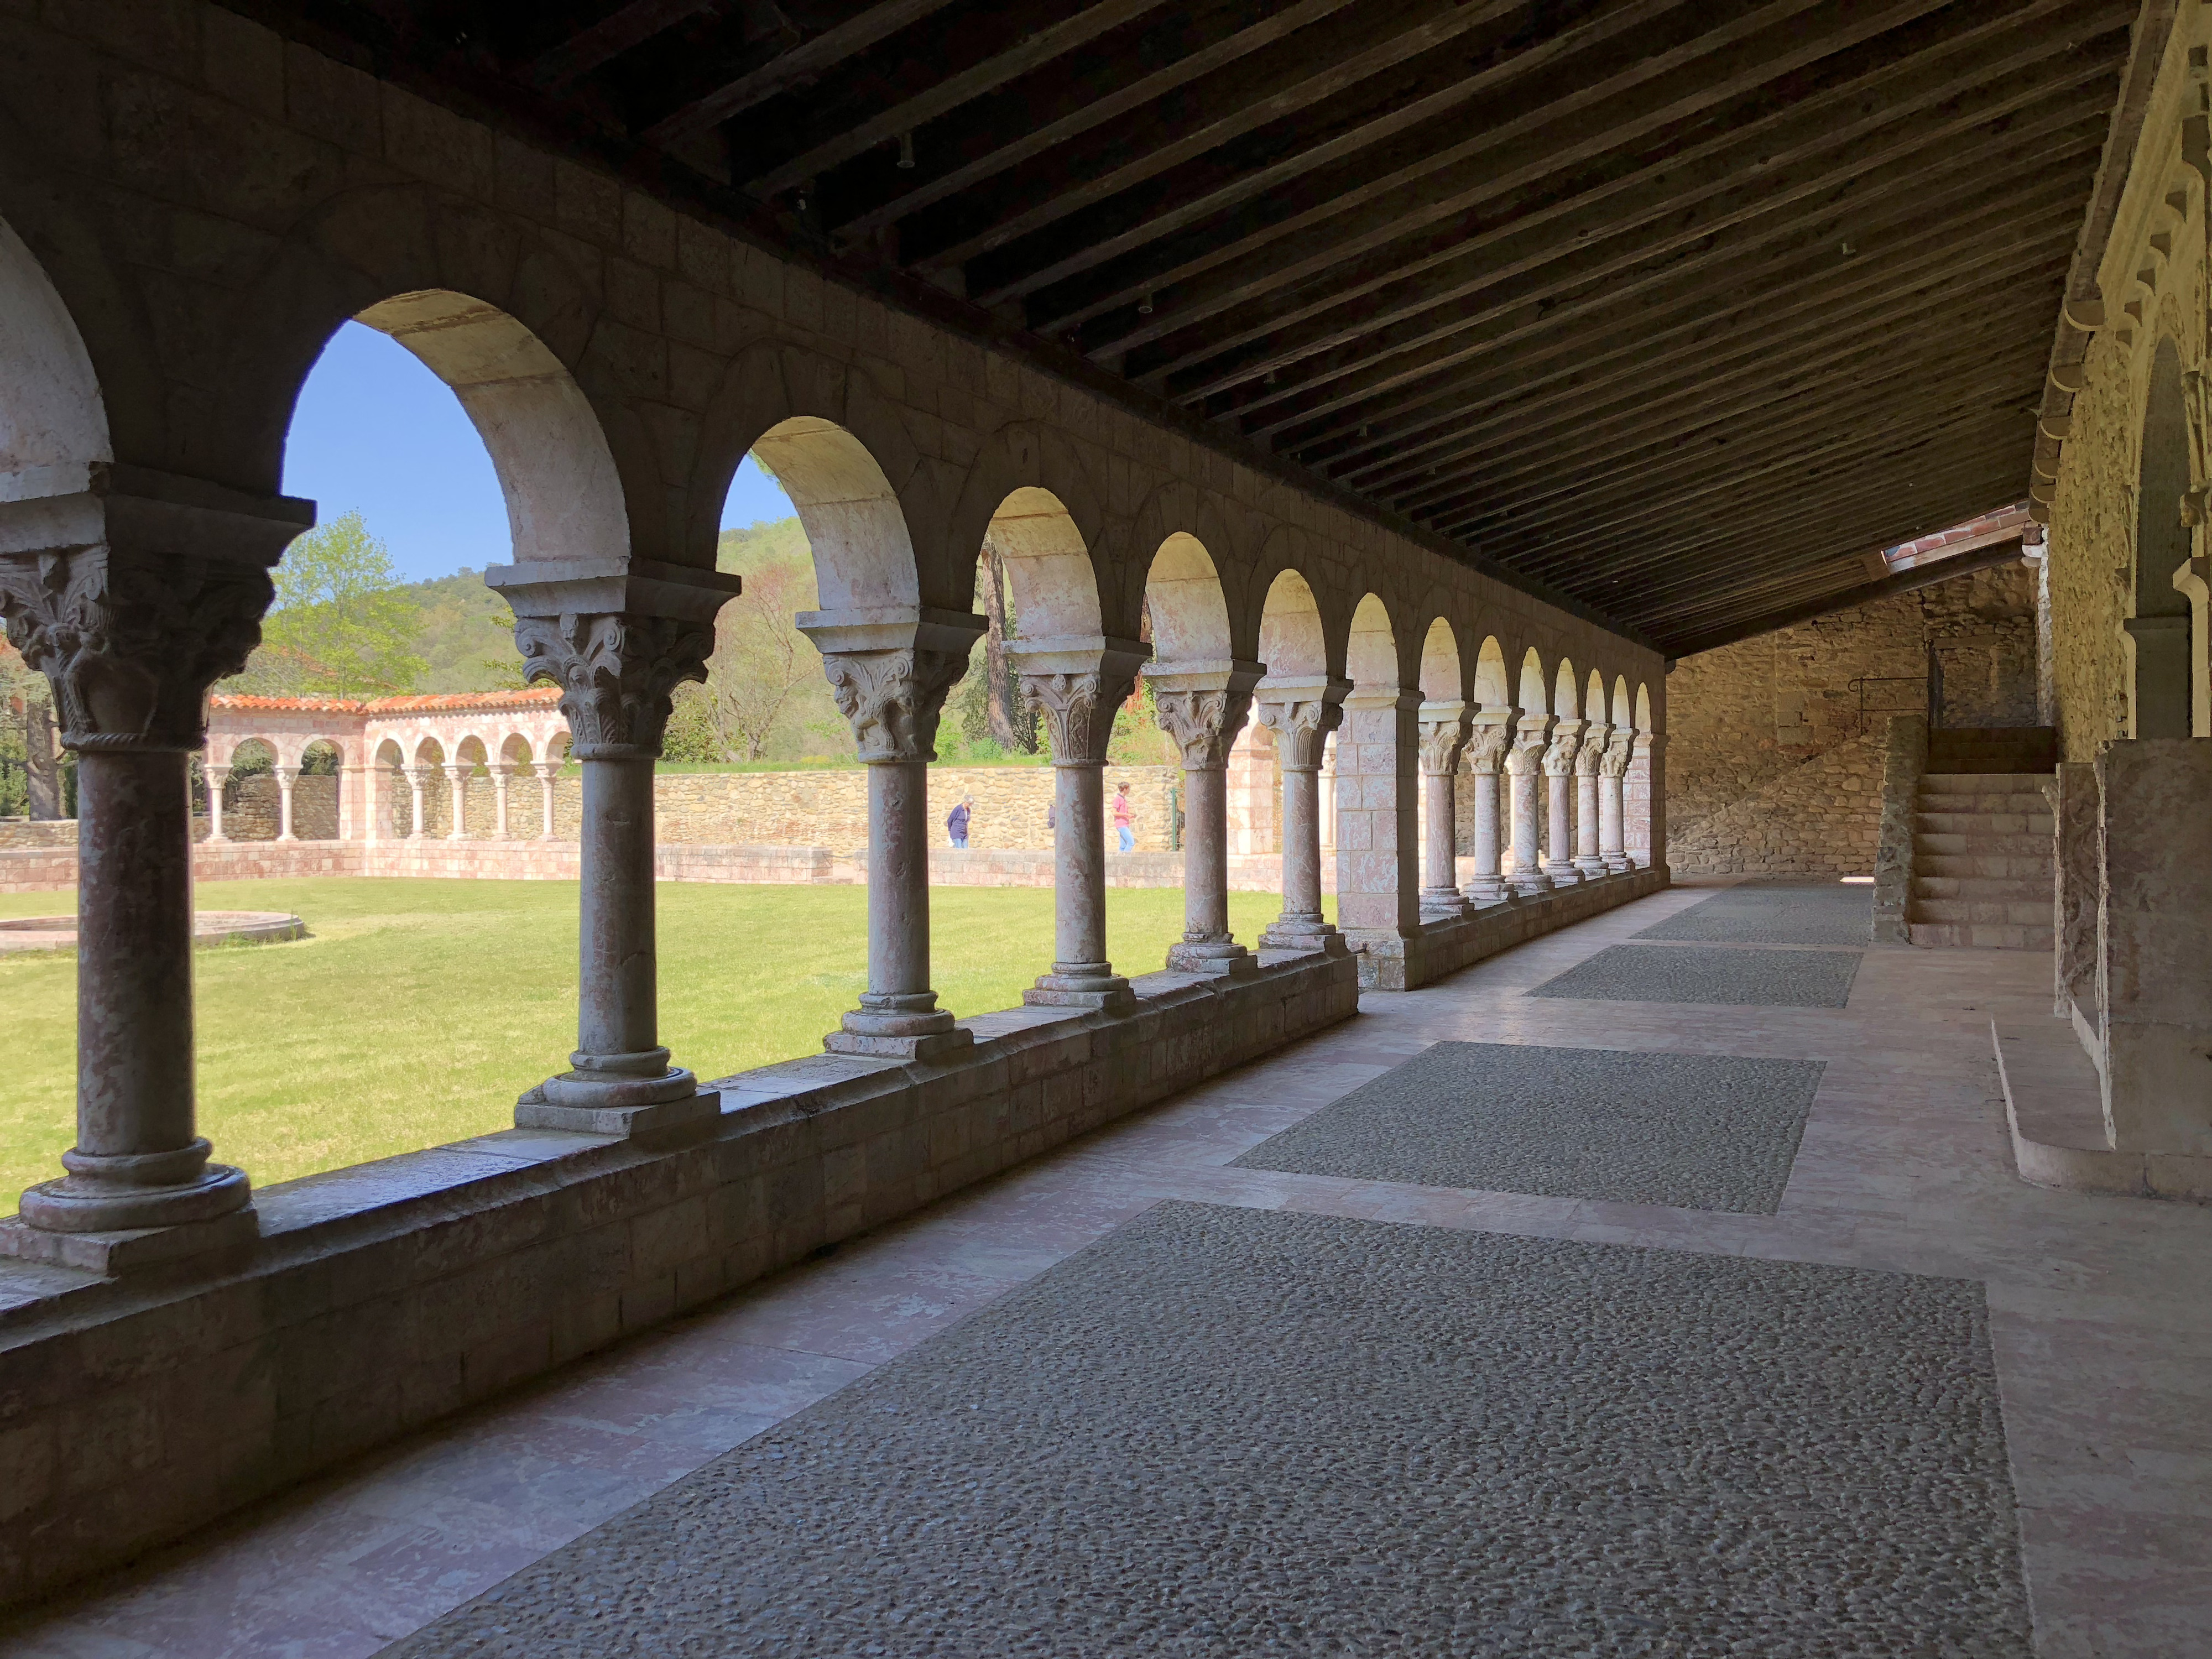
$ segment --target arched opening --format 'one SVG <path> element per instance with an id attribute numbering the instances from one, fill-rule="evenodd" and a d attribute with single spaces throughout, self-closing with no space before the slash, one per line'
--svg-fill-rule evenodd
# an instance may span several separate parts
<path id="1" fill-rule="evenodd" d="M 1297 570 L 1287 568 L 1278 573 L 1269 587 L 1263 605 L 1260 640 L 1261 658 L 1271 680 L 1322 677 L 1327 673 L 1327 645 L 1317 601 L 1308 582 Z"/>
<path id="2" fill-rule="evenodd" d="M 1440 617 L 1432 620 L 1424 639 L 1419 678 L 1420 690 L 1425 702 L 1460 701 L 1466 696 L 1457 639 L 1449 622 Z"/>
<path id="3" fill-rule="evenodd" d="M 912 607 L 919 603 L 918 572 L 906 518 L 895 492 L 875 458 L 854 434 L 830 421 L 797 416 L 777 423 L 756 440 L 750 453 L 788 497 L 803 529 L 821 611 L 834 612 Z"/>
<path id="4" fill-rule="evenodd" d="M 2140 466 L 2132 616 L 2123 623 L 2133 658 L 2130 735 L 2142 739 L 2191 736 L 2191 607 L 2187 595 L 2172 586 L 2173 574 L 2186 564 L 2193 551 L 2193 532 L 2182 520 L 2182 499 L 2191 488 L 2188 430 L 2179 354 L 2172 338 L 2161 338 L 2155 351 L 2144 416 Z"/>
<path id="5" fill-rule="evenodd" d="M 1163 540 L 1147 571 L 1141 633 L 1154 652 L 1142 692 L 1142 712 L 1157 722 L 1158 684 L 1151 676 L 1172 673 L 1220 675 L 1222 687 L 1236 667 L 1226 598 L 1212 559 L 1197 537 L 1179 531 Z M 1274 850 L 1273 747 L 1271 736 L 1257 720 L 1247 719 L 1231 740 L 1223 783 L 1225 844 L 1230 854 Z M 1181 796 L 1188 780 L 1170 777 L 1169 847 L 1183 846 L 1190 802 Z M 1164 740 L 1161 759 L 1172 765 L 1181 759 Z"/>
<path id="6" fill-rule="evenodd" d="M 34 255 L 4 221 L 0 221 L 0 475 L 8 481 L 0 498 L 21 500 L 84 490 L 93 465 L 112 459 L 105 406 L 90 359 L 76 324 Z"/>
<path id="7" fill-rule="evenodd" d="M 405 755 L 398 742 L 388 738 L 379 743 L 372 760 L 373 803 L 370 809 L 372 833 L 378 841 L 404 839 L 410 830 L 410 794 L 404 774 Z"/>
<path id="8" fill-rule="evenodd" d="M 1473 699 L 1486 712 L 1510 707 L 1511 697 L 1504 651 L 1495 636 L 1486 637 L 1479 649 L 1472 690 Z"/>
<path id="9" fill-rule="evenodd" d="M 303 746 L 293 791 L 293 827 L 295 838 L 305 841 L 336 840 L 340 837 L 342 775 L 345 756 L 341 744 L 327 738 L 314 738 Z"/>
<path id="10" fill-rule="evenodd" d="M 437 738 L 425 736 L 416 742 L 411 757 L 410 784 L 419 793 L 421 810 L 418 825 L 420 834 L 426 838 L 444 838 L 451 829 L 450 795 L 443 769 L 447 759 L 447 750 Z"/>
<path id="11" fill-rule="evenodd" d="M 1226 598 L 1212 560 L 1197 538 L 1179 532 L 1164 540 L 1147 574 L 1145 592 L 1154 664 L 1227 663 L 1233 654 Z"/>
<path id="12" fill-rule="evenodd" d="M 1616 727 L 1632 726 L 1636 722 L 1628 683 L 1623 676 L 1616 678 L 1613 693 L 1611 720 Z"/>
<path id="13" fill-rule="evenodd" d="M 1607 723 L 1607 701 L 1603 677 L 1600 671 L 1593 669 L 1589 674 L 1585 690 L 1583 705 L 1587 718 L 1595 723 Z"/>
<path id="14" fill-rule="evenodd" d="M 1346 648 L 1346 671 L 1356 690 L 1395 689 L 1399 684 L 1400 668 L 1396 643 L 1387 608 L 1378 596 L 1370 593 L 1363 597 L 1354 612 Z"/>
<path id="15" fill-rule="evenodd" d="M 1524 654 L 1519 676 L 1516 706 L 1524 714 L 1540 716 L 1551 713 L 1547 696 L 1545 675 L 1539 653 L 1533 647 Z"/>
<path id="16" fill-rule="evenodd" d="M 1580 703 L 1575 668 L 1571 660 L 1562 657 L 1557 671 L 1553 712 L 1562 720 L 1580 719 Z"/>

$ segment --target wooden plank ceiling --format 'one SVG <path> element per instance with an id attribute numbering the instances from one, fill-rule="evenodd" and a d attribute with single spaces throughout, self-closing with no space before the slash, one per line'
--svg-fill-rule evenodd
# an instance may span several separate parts
<path id="1" fill-rule="evenodd" d="M 527 7 L 454 0 L 304 0 L 259 5 L 411 79 L 498 104 L 583 144 L 652 163 L 633 175 L 688 179 L 757 233 L 1030 343 L 1048 362 L 1074 351 L 1144 408 L 1173 405 L 1483 563 L 1572 599 L 1680 655 L 1863 582 L 1866 554 L 2014 502 L 2023 493 L 2062 285 L 2115 100 L 2135 0 L 557 0 Z"/>

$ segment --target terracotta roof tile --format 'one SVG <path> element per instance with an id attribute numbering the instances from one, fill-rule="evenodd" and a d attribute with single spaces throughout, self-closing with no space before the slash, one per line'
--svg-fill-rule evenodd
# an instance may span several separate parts
<path id="1" fill-rule="evenodd" d="M 468 694 L 422 694 L 363 699 L 308 696 L 277 696 L 222 694 L 210 697 L 210 708 L 216 710 L 324 712 L 373 716 L 397 714 L 433 714 L 511 709 L 536 709 L 558 703 L 562 694 L 558 688 L 550 686 Z"/>

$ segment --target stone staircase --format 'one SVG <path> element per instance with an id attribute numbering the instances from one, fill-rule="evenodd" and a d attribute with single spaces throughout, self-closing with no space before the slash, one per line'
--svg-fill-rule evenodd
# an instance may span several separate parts
<path id="1" fill-rule="evenodd" d="M 1936 730 L 1930 732 L 1928 763 L 1916 799 L 1911 893 L 1906 915 L 1910 939 L 1915 945 L 2048 950 L 2053 945 L 2053 818 L 2043 788 L 2057 768 L 2056 734 L 2051 728 Z"/>

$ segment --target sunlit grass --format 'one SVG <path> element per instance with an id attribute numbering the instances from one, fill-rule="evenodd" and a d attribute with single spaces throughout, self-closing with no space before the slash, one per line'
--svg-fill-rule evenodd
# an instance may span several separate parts
<path id="1" fill-rule="evenodd" d="M 263 1184 L 509 1127 L 514 1096 L 565 1064 L 574 1041 L 578 893 L 572 883 L 330 878 L 203 884 L 196 898 L 202 908 L 280 910 L 301 915 L 313 936 L 300 942 L 196 952 L 199 1122 L 223 1161 L 240 1164 Z M 681 1063 L 709 1078 L 813 1051 L 866 984 L 866 890 L 859 887 L 663 884 L 658 886 L 661 1036 Z M 0 959 L 0 1214 L 25 1184 L 60 1173 L 58 1158 L 74 1139 L 75 958 L 44 955 Z M 943 1005 L 965 1015 L 1011 1006 L 1051 958 L 1053 893 L 1042 889 L 939 888 L 931 894 L 934 978 Z M 1153 971 L 1182 928 L 1180 890 L 1113 889 L 1108 895 L 1109 955 L 1127 972 Z M 1249 943 L 1280 908 L 1273 895 L 1231 894 L 1231 926 Z M 0 917 L 67 912 L 73 893 L 0 894 Z"/>

